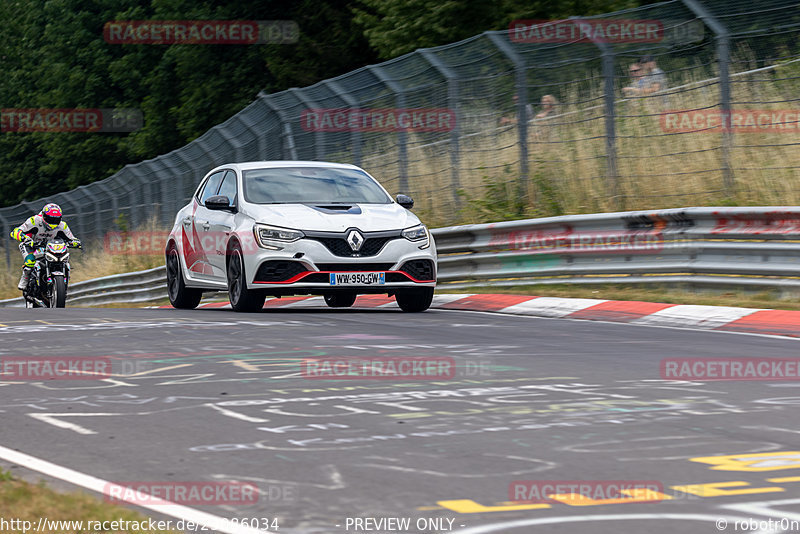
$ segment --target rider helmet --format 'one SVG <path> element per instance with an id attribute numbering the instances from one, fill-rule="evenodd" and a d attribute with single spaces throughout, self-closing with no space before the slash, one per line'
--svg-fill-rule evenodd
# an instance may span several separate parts
<path id="1" fill-rule="evenodd" d="M 60 224 L 62 216 L 62 212 L 60 207 L 54 203 L 48 203 L 42 210 L 41 215 L 45 223 L 50 229 L 54 229 Z"/>

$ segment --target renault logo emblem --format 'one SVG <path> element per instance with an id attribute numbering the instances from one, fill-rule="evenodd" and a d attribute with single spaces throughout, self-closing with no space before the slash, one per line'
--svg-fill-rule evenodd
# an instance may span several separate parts
<path id="1" fill-rule="evenodd" d="M 359 251 L 364 242 L 364 239 L 362 234 L 356 230 L 352 230 L 348 235 L 346 239 L 347 242 L 353 251 L 355 252 Z"/>

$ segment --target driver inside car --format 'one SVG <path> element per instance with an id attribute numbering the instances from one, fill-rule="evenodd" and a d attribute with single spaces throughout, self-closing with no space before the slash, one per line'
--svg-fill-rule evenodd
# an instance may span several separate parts
<path id="1" fill-rule="evenodd" d="M 59 237 L 66 240 L 72 247 L 80 247 L 81 243 L 72 233 L 68 226 L 62 219 L 62 209 L 56 204 L 50 203 L 45 205 L 41 212 L 29 218 L 11 232 L 11 237 L 20 242 L 19 247 L 23 257 L 24 263 L 21 277 L 17 288 L 24 291 L 28 284 L 30 273 L 35 263 L 35 257 L 34 252 L 36 248 L 51 239 Z"/>

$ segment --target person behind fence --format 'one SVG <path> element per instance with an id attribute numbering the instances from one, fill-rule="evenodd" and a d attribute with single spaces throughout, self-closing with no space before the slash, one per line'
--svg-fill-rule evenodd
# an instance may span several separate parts
<path id="1" fill-rule="evenodd" d="M 635 63 L 629 66 L 629 74 L 631 78 L 630 84 L 622 89 L 623 94 L 627 97 L 635 96 L 639 95 L 644 87 L 643 74 L 643 69 L 639 63 Z"/>
<path id="2" fill-rule="evenodd" d="M 17 289 L 25 290 L 28 284 L 30 274 L 35 263 L 35 257 L 34 252 L 36 248 L 51 239 L 59 237 L 70 242 L 71 246 L 80 247 L 81 243 L 73 234 L 66 223 L 62 219 L 62 212 L 60 207 L 53 203 L 47 203 L 40 213 L 29 218 L 11 232 L 11 237 L 20 242 L 19 246 L 24 262 L 22 274 Z"/>
<path id="3" fill-rule="evenodd" d="M 644 96 L 663 91 L 667 88 L 666 74 L 656 64 L 654 57 L 651 55 L 645 55 L 640 58 L 639 62 L 631 66 L 630 71 L 633 82 L 629 87 L 623 88 L 623 93 L 627 96 Z"/>
<path id="4" fill-rule="evenodd" d="M 543 119 L 555 115 L 557 110 L 556 107 L 558 104 L 558 100 L 552 95 L 547 94 L 543 96 L 540 103 L 543 110 L 536 114 L 535 119 Z"/>
<path id="5" fill-rule="evenodd" d="M 540 103 L 541 107 L 541 111 L 534 116 L 532 133 L 535 140 L 545 140 L 550 138 L 551 132 L 551 127 L 546 125 L 546 122 L 552 119 L 557 114 L 559 103 L 555 96 L 549 94 L 542 96 Z"/>
<path id="6" fill-rule="evenodd" d="M 518 120 L 516 116 L 511 117 L 502 117 L 499 123 L 500 125 L 513 124 L 517 124 Z M 525 112 L 526 120 L 531 120 L 534 116 L 534 112 L 532 104 L 525 104 Z M 519 96 L 515 93 L 512 98 L 515 111 L 519 101 Z"/>

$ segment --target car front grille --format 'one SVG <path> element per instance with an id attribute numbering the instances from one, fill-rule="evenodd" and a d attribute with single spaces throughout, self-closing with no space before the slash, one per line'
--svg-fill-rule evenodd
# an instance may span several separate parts
<path id="1" fill-rule="evenodd" d="M 393 265 L 392 263 L 318 263 L 317 266 L 321 271 L 342 272 L 367 271 L 385 271 L 390 270 Z"/>
<path id="2" fill-rule="evenodd" d="M 366 257 L 378 255 L 387 242 L 402 237 L 398 235 L 392 236 L 369 237 L 365 234 L 365 240 L 361 247 L 358 251 L 353 251 L 344 237 L 307 236 L 307 239 L 315 240 L 323 244 L 330 252 L 336 256 L 345 257 Z"/>

